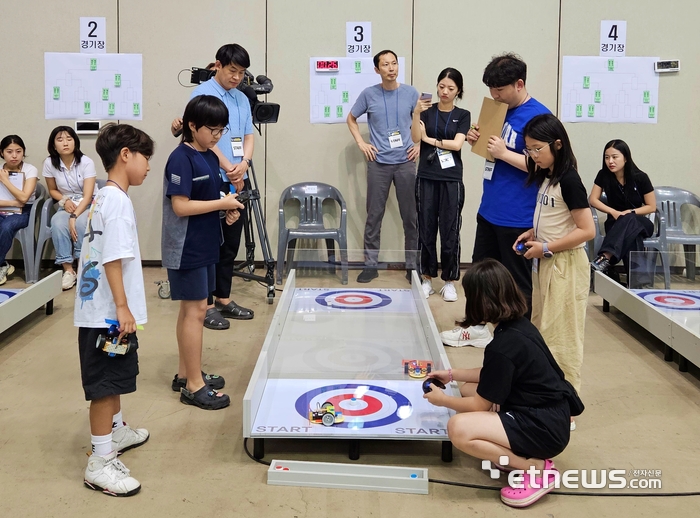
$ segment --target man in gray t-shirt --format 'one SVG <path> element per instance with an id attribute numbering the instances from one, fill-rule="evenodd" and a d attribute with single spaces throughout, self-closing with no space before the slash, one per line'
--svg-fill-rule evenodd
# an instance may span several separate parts
<path id="1" fill-rule="evenodd" d="M 374 57 L 375 71 L 381 76 L 382 82 L 363 90 L 347 117 L 347 124 L 358 146 L 368 161 L 367 217 L 364 235 L 365 267 L 356 280 L 361 283 L 367 283 L 378 276 L 377 269 L 381 227 L 391 183 L 394 183 L 404 230 L 407 268 L 415 268 L 414 251 L 418 249 L 417 215 L 415 196 L 416 159 L 420 150 L 413 145 L 410 131 L 413 111 L 420 95 L 412 86 L 398 83 L 398 58 L 393 51 L 383 50 Z M 360 133 L 357 118 L 366 113 L 370 133 L 370 144 L 366 143 Z"/>

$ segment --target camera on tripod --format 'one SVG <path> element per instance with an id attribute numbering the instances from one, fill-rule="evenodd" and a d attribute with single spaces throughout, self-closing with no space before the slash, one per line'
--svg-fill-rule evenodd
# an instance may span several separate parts
<path id="1" fill-rule="evenodd" d="M 252 116 L 254 124 L 264 124 L 277 123 L 280 109 L 280 104 L 263 102 L 258 100 L 258 95 L 263 95 L 271 93 L 274 87 L 272 81 L 264 75 L 253 76 L 250 72 L 246 71 L 243 79 L 237 87 L 237 89 L 244 93 L 250 102 Z M 190 81 L 193 85 L 208 81 L 217 73 L 213 63 L 204 68 L 192 67 Z"/>

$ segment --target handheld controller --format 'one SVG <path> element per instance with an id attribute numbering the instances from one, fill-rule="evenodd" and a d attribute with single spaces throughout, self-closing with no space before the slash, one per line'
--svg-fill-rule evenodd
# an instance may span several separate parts
<path id="1" fill-rule="evenodd" d="M 524 242 L 518 242 L 515 249 L 517 254 L 519 255 L 523 255 L 528 251 L 530 247 L 527 247 Z"/>
<path id="2" fill-rule="evenodd" d="M 427 394 L 427 393 L 431 391 L 433 389 L 429 386 L 432 384 L 439 388 L 444 389 L 447 387 L 438 379 L 434 378 L 427 378 L 422 384 L 422 388 L 423 392 Z"/>

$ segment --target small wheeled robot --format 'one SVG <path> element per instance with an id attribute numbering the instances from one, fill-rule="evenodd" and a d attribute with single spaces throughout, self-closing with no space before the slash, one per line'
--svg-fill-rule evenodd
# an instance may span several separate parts
<path id="1" fill-rule="evenodd" d="M 158 296 L 162 299 L 166 299 L 170 298 L 171 294 L 170 285 L 168 280 L 162 280 L 160 281 L 155 281 L 154 284 L 158 285 Z"/>
<path id="2" fill-rule="evenodd" d="M 414 378 L 425 378 L 432 370 L 433 361 L 419 360 L 403 360 L 404 373 Z"/>
<path id="3" fill-rule="evenodd" d="M 343 422 L 344 418 L 342 412 L 336 412 L 333 404 L 329 402 L 326 402 L 321 405 L 317 404 L 316 410 L 309 409 L 309 422 L 316 424 L 322 424 L 328 427 Z"/>
<path id="4" fill-rule="evenodd" d="M 123 336 L 121 340 L 118 339 L 120 334 L 119 327 L 119 322 L 111 319 L 105 319 L 105 323 L 110 324 L 106 335 L 102 334 L 98 335 L 96 343 L 96 348 L 101 350 L 109 356 L 114 357 L 118 355 L 123 356 L 138 349 L 138 343 L 134 334 L 128 334 Z"/>

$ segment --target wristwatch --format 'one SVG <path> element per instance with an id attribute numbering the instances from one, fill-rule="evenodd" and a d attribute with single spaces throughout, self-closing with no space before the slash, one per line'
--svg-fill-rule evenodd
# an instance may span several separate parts
<path id="1" fill-rule="evenodd" d="M 77 215 L 75 213 L 71 213 L 69 217 L 71 219 L 77 219 Z"/>
<path id="2" fill-rule="evenodd" d="M 553 252 L 550 251 L 548 247 L 548 243 L 544 241 L 543 246 L 543 254 L 544 258 L 549 258 L 553 257 Z"/>
<path id="3" fill-rule="evenodd" d="M 250 167 L 251 164 L 251 159 L 247 158 L 243 158 L 243 160 L 247 162 Z"/>

